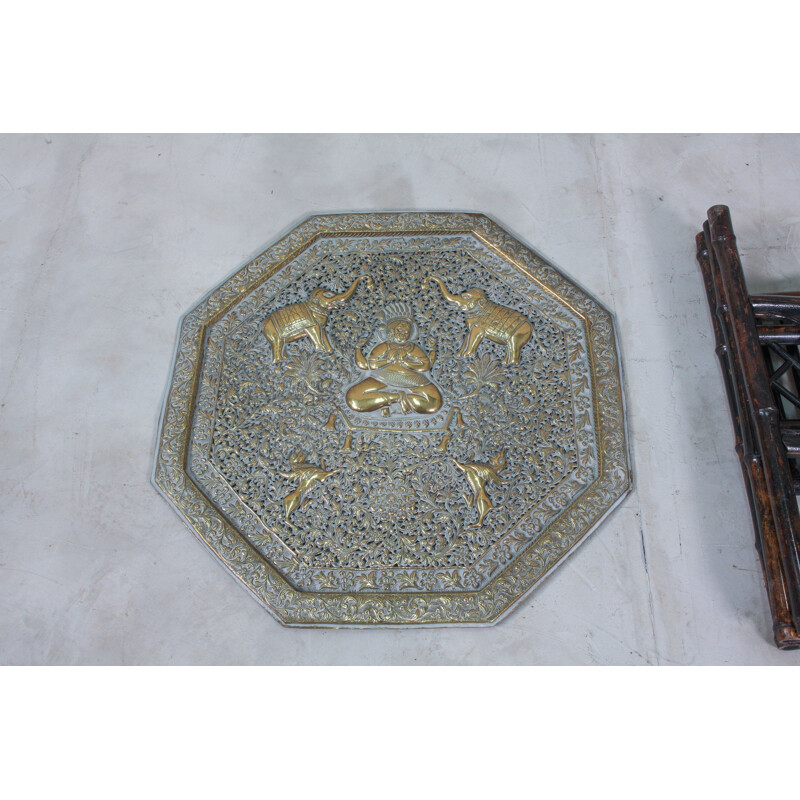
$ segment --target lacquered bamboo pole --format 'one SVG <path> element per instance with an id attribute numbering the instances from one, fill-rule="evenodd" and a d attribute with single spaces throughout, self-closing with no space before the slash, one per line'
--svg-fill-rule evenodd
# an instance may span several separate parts
<path id="1" fill-rule="evenodd" d="M 718 304 L 725 317 L 731 366 L 740 402 L 746 407 L 739 412 L 750 421 L 753 453 L 760 461 L 760 469 L 752 470 L 754 496 L 762 521 L 762 541 L 765 563 L 771 560 L 769 537 L 773 528 L 778 550 L 778 560 L 775 566 L 783 575 L 786 596 L 796 634 L 800 617 L 800 550 L 798 539 L 800 520 L 787 455 L 781 441 L 780 420 L 756 328 L 755 316 L 748 295 L 728 209 L 724 206 L 713 206 L 708 213 L 708 225 L 704 227 L 709 251 L 709 262 L 713 265 Z M 767 521 L 767 509 L 771 509 L 771 526 Z"/>
<path id="2" fill-rule="evenodd" d="M 776 645 L 782 649 L 800 648 L 800 639 L 790 607 L 787 582 L 784 573 L 771 506 L 765 494 L 766 488 L 761 460 L 754 446 L 754 434 L 750 417 L 743 405 L 746 394 L 742 376 L 726 335 L 731 325 L 725 302 L 719 270 L 712 266 L 713 257 L 709 245 L 710 234 L 707 222 L 703 232 L 696 237 L 697 257 L 702 272 L 710 309 L 718 356 L 722 370 L 727 395 L 734 426 L 735 446 L 744 478 L 756 536 L 756 547 L 762 564 L 770 609 L 773 620 L 773 633 Z"/>

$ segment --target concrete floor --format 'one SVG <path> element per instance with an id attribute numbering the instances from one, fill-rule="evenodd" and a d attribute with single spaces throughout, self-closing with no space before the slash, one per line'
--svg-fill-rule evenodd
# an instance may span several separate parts
<path id="1" fill-rule="evenodd" d="M 771 624 L 694 249 L 694 237 L 710 204 L 730 205 L 751 292 L 799 288 L 800 136 L 713 136 L 139 136 L 29 135 L 0 137 L 1 365 L 0 664 L 800 664 L 800 652 L 781 653 L 771 644 Z M 400 209 L 470 210 L 488 213 L 589 290 L 616 314 L 623 358 L 635 490 L 599 529 L 509 617 L 493 628 L 410 630 L 290 630 L 277 624 L 204 549 L 149 483 L 161 399 L 169 374 L 178 319 L 197 299 L 269 242 L 311 212 Z"/>

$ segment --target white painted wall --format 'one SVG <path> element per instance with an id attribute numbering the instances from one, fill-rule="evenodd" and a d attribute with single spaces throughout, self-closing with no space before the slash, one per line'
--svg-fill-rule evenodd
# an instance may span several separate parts
<path id="1" fill-rule="evenodd" d="M 711 204 L 730 205 L 751 292 L 799 288 L 800 136 L 102 136 L 32 135 L 0 137 L 0 452 L 0 625 L 0 662 L 4 664 L 800 664 L 800 652 L 781 653 L 771 644 L 771 625 L 698 266 L 694 259 L 694 236 Z M 351 630 L 285 630 L 266 613 L 205 550 L 149 483 L 160 403 L 169 373 L 178 317 L 238 266 L 311 212 L 402 209 L 471 210 L 487 213 L 576 279 L 617 315 L 625 372 L 635 492 L 517 611 L 493 629 Z"/>

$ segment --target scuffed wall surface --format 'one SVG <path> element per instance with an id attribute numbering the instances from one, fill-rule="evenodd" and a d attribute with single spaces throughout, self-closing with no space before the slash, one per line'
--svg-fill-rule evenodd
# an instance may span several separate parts
<path id="1" fill-rule="evenodd" d="M 0 480 L 0 663 L 24 664 L 800 664 L 800 653 L 779 653 L 771 643 L 771 625 L 700 276 L 694 257 L 694 237 L 710 204 L 725 203 L 731 207 L 751 291 L 800 289 L 797 198 L 800 187 L 800 136 L 96 136 L 32 135 L 0 137 L 0 262 L 3 312 L 0 321 Z M 616 314 L 625 375 L 635 490 L 617 511 L 512 615 L 492 629 L 316 631 L 283 629 L 218 565 L 149 484 L 159 414 L 180 314 L 252 255 L 311 212 L 408 209 L 470 210 L 487 213 L 559 266 Z"/>

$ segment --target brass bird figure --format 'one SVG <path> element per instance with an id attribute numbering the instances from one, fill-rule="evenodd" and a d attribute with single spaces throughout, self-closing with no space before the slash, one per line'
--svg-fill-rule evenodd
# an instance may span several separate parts
<path id="1" fill-rule="evenodd" d="M 472 507 L 473 501 L 479 516 L 478 525 L 482 525 L 486 515 L 494 508 L 485 487 L 487 482 L 493 482 L 499 484 L 503 482 L 500 474 L 506 465 L 504 451 L 500 451 L 496 456 L 490 458 L 490 464 L 485 464 L 476 462 L 460 463 L 454 459 L 452 459 L 456 466 L 465 476 L 474 494 L 465 498 L 468 506 Z"/>
<path id="2" fill-rule="evenodd" d="M 324 469 L 324 461 L 321 461 L 321 468 L 307 463 L 305 453 L 297 452 L 290 457 L 291 469 L 289 473 L 278 473 L 286 479 L 299 479 L 299 484 L 292 492 L 283 499 L 286 521 L 288 522 L 290 516 L 300 505 L 308 493 L 313 487 L 341 470 L 334 470 L 328 471 Z"/>

